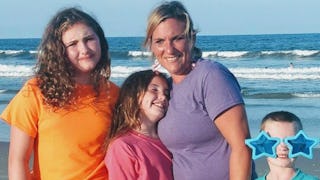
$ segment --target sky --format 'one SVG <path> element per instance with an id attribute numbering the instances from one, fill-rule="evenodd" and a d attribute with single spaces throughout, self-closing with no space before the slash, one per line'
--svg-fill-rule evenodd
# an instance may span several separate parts
<path id="1" fill-rule="evenodd" d="M 199 30 L 199 35 L 236 35 L 259 34 L 284 34 L 307 33 L 320 33 L 320 0 L 181 0 L 188 10 L 194 22 L 195 27 Z M 62 8 L 73 6 L 82 7 L 80 8 L 95 17 L 103 28 L 107 37 L 117 37 L 144 36 L 147 18 L 152 9 L 162 1 L 158 0 L 30 0 L 0 0 L 0 39 L 13 38 L 41 38 L 43 32 L 45 27 L 53 15 Z"/>

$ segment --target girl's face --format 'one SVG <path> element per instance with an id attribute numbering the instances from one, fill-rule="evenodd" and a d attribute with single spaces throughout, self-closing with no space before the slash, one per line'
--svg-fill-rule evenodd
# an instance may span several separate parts
<path id="1" fill-rule="evenodd" d="M 167 82 L 162 78 L 158 76 L 155 76 L 152 80 L 148 86 L 147 90 L 141 100 L 140 107 L 140 116 L 141 124 L 148 125 L 153 125 L 161 119 L 165 114 L 167 110 L 168 106 L 169 94 L 169 90 Z"/>
<path id="2" fill-rule="evenodd" d="M 152 34 L 151 49 L 156 58 L 159 62 L 171 75 L 174 81 L 177 76 L 186 74 L 191 66 L 192 57 L 191 56 L 191 50 L 193 46 L 189 39 L 188 39 L 184 33 L 185 29 L 185 23 L 173 18 L 169 18 L 162 22 L 157 26 Z"/>
<path id="3" fill-rule="evenodd" d="M 286 138 L 287 137 L 293 136 L 296 134 L 294 124 L 289 122 L 283 122 L 267 121 L 265 125 L 265 127 L 264 131 L 266 131 L 270 136 L 271 137 L 276 137 L 282 139 Z M 275 158 L 267 158 L 267 160 L 269 164 L 269 166 L 274 166 L 286 168 L 292 168 L 295 159 L 293 157 L 292 159 L 288 158 L 289 150 L 285 143 L 281 142 L 277 147 L 276 149 L 277 157 Z"/>
<path id="4" fill-rule="evenodd" d="M 66 52 L 67 56 L 71 63 L 76 69 L 76 76 L 89 75 L 96 66 L 99 61 L 101 57 L 101 52 L 100 41 L 96 33 L 88 26 L 83 23 L 76 23 L 68 29 L 62 34 L 62 39 L 64 46 L 65 44 Z"/>

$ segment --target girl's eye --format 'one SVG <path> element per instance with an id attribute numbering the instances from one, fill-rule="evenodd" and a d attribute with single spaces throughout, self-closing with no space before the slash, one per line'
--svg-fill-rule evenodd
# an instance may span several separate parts
<path id="1" fill-rule="evenodd" d="M 88 37 L 84 40 L 87 41 L 94 41 L 96 39 L 93 37 Z"/>
<path id="2" fill-rule="evenodd" d="M 67 49 L 68 47 L 72 47 L 76 45 L 76 42 L 72 42 L 66 45 Z"/>
<path id="3" fill-rule="evenodd" d="M 158 89 L 156 88 L 152 88 L 151 91 L 154 92 L 158 92 Z"/>

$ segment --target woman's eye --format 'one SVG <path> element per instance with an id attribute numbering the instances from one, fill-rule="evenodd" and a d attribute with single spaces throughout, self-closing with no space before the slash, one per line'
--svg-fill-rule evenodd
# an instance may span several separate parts
<path id="1" fill-rule="evenodd" d="M 154 41 L 154 44 L 160 45 L 163 44 L 163 40 L 158 40 Z"/>

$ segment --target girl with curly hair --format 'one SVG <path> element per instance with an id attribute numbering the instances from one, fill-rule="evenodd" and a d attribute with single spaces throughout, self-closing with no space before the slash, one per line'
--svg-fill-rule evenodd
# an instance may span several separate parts
<path id="1" fill-rule="evenodd" d="M 11 126 L 11 131 L 8 166 L 10 179 L 106 179 L 108 175 L 103 162 L 104 156 L 102 145 L 110 126 L 113 108 L 118 95 L 119 88 L 109 80 L 110 74 L 110 61 L 108 45 L 101 27 L 95 19 L 83 11 L 77 8 L 67 8 L 57 13 L 48 24 L 42 38 L 38 53 L 38 60 L 36 64 L 34 77 L 28 80 L 2 113 L 1 118 Z M 33 158 L 33 167 L 30 171 L 29 162 Z"/>

